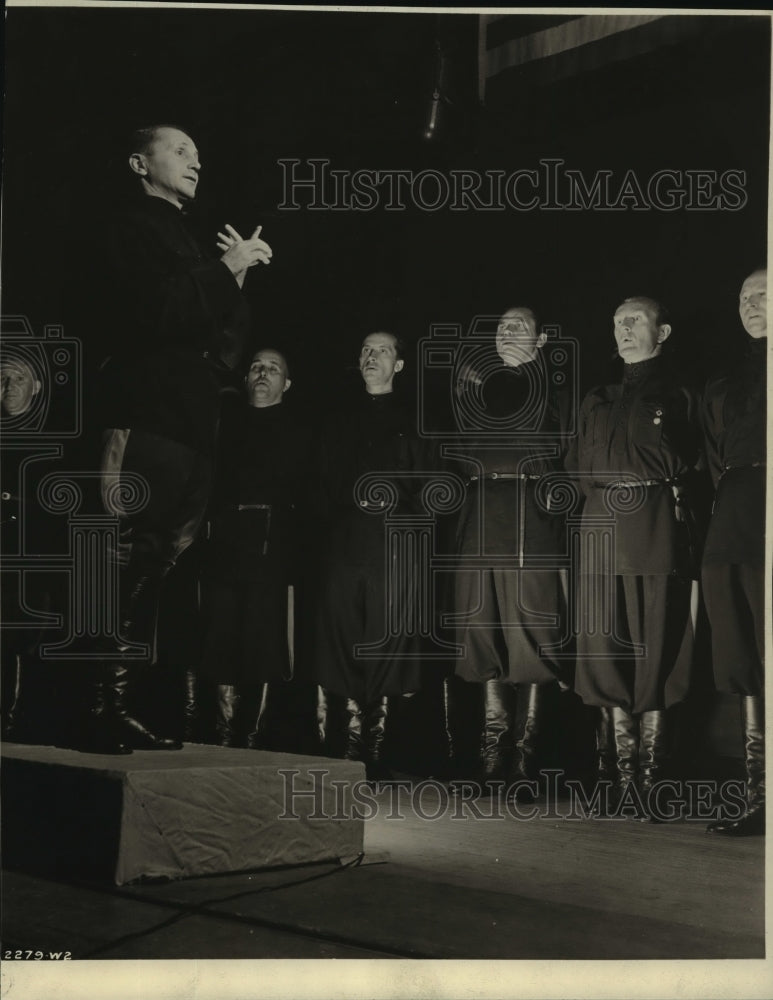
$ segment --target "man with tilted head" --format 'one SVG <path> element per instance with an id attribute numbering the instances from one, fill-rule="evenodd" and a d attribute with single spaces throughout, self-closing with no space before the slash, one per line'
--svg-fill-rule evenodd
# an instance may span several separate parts
<path id="1" fill-rule="evenodd" d="M 549 703 L 565 678 L 561 660 L 544 651 L 559 642 L 566 616 L 565 586 L 558 563 L 565 546 L 565 517 L 545 502 L 562 471 L 571 420 L 569 392 L 555 385 L 544 351 L 547 335 L 540 331 L 534 309 L 516 305 L 501 315 L 494 338 L 495 349 L 479 368 L 469 367 L 456 391 L 462 405 L 465 392 L 477 400 L 483 417 L 477 437 L 473 429 L 460 436 L 457 452 L 469 487 L 457 530 L 462 566 L 454 575 L 454 610 L 462 621 L 457 634 L 465 654 L 456 664 L 456 677 L 482 686 L 484 720 L 477 777 L 484 792 L 494 792 L 500 783 L 520 800 L 532 800 L 539 789 L 539 772 L 546 759 Z M 454 699 L 469 700 L 469 688 L 463 693 L 448 680 L 446 705 L 454 716 Z M 464 570 L 464 558 L 491 558 L 490 566 Z M 499 429 L 495 441 L 482 431 L 493 425 Z M 449 717 L 452 748 L 455 740 Z"/>

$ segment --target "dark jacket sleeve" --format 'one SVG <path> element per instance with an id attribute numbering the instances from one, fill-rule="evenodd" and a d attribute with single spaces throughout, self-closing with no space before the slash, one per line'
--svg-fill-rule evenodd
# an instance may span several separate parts
<path id="1" fill-rule="evenodd" d="M 139 214 L 121 219 L 111 230 L 108 242 L 108 265 L 120 290 L 120 307 L 125 309 L 136 333 L 151 342 L 160 340 L 170 344 L 213 346 L 224 329 L 240 321 L 245 305 L 238 285 L 228 268 L 219 260 L 207 259 L 182 230 Z"/>

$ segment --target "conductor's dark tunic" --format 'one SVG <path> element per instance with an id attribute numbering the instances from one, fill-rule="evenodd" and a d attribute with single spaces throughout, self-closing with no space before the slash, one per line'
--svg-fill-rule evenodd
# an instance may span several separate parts
<path id="1" fill-rule="evenodd" d="M 704 552 L 702 572 L 703 591 L 712 631 L 713 669 L 718 690 L 750 696 L 762 694 L 764 678 L 764 572 L 766 425 L 766 360 L 767 338 L 750 339 L 744 355 L 730 374 L 709 381 L 704 394 L 703 417 L 707 456 L 716 494 Z"/>
<path id="2" fill-rule="evenodd" d="M 222 261 L 209 257 L 196 242 L 181 211 L 163 198 L 141 195 L 108 225 L 107 250 L 103 261 L 105 288 L 110 298 L 110 318 L 90 352 L 101 359 L 96 420 L 106 432 L 102 461 L 104 489 L 126 472 L 142 475 L 149 486 L 147 503 L 141 511 L 124 519 L 122 537 L 134 575 L 163 573 L 192 541 L 203 518 L 211 486 L 212 465 L 219 408 L 219 383 L 216 371 L 219 359 L 233 353 L 234 344 L 246 334 L 247 308 L 236 280 Z"/>
<path id="3" fill-rule="evenodd" d="M 220 356 L 228 354 L 245 332 L 247 308 L 238 285 L 228 268 L 219 260 L 211 258 L 197 243 L 181 210 L 161 197 L 138 197 L 110 223 L 104 268 L 111 300 L 110 320 L 101 331 L 102 339 L 95 349 L 105 361 L 101 374 L 101 426 L 129 428 L 145 431 L 183 444 L 202 455 L 211 455 L 215 445 L 219 383 L 212 369 Z"/>
<path id="4" fill-rule="evenodd" d="M 317 612 L 316 643 L 317 682 L 325 689 L 353 698 L 364 706 L 383 696 L 401 694 L 418 690 L 421 682 L 418 622 L 414 621 L 415 595 L 412 565 L 403 548 L 386 555 L 388 516 L 414 514 L 420 509 L 416 498 L 424 482 L 410 473 L 427 472 L 424 451 L 416 434 L 415 419 L 396 393 L 372 395 L 362 391 L 353 407 L 331 419 L 324 429 L 318 453 L 322 513 L 324 517 L 322 562 Z M 373 473 L 383 486 L 355 488 L 359 479 Z"/>
<path id="5" fill-rule="evenodd" d="M 635 713 L 665 708 L 686 698 L 691 670 L 697 588 L 689 484 L 699 453 L 699 422 L 695 398 L 671 372 L 665 359 L 657 357 L 623 367 L 623 383 L 592 389 L 581 405 L 578 444 L 578 467 L 585 499 L 582 523 L 582 556 L 579 580 L 580 626 L 577 647 L 576 690 L 587 704 L 620 707 Z"/>
<path id="6" fill-rule="evenodd" d="M 459 525 L 458 549 L 462 559 L 455 575 L 454 611 L 462 618 L 458 628 L 458 640 L 465 650 L 455 672 L 465 680 L 479 681 L 497 678 L 513 683 L 542 683 L 561 677 L 564 662 L 554 655 L 566 633 L 566 581 L 561 570 L 566 549 L 564 504 L 557 503 L 559 494 L 566 498 L 563 465 L 571 419 L 568 394 L 556 391 L 541 353 L 532 361 L 514 368 L 499 363 L 479 387 L 472 386 L 469 392 L 481 394 L 477 404 L 470 399 L 464 409 L 481 414 L 480 428 L 461 435 L 456 453 L 467 457 L 461 464 L 469 485 Z M 477 568 L 465 567 L 465 558 L 477 560 Z"/>

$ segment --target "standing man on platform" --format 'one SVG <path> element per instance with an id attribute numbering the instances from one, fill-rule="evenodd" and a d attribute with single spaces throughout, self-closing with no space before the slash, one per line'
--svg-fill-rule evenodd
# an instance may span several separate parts
<path id="1" fill-rule="evenodd" d="M 424 471 L 414 416 L 394 389 L 394 377 L 404 369 L 403 346 L 394 334 L 381 331 L 369 334 L 362 342 L 358 365 L 364 386 L 354 405 L 329 422 L 324 429 L 319 452 L 322 505 L 325 525 L 316 633 L 317 680 L 322 690 L 346 697 L 346 759 L 365 760 L 369 778 L 376 780 L 387 775 L 383 755 L 389 696 L 416 692 L 421 681 L 418 644 L 409 632 L 406 617 L 413 603 L 411 573 L 405 567 L 398 573 L 386 557 L 386 514 L 392 509 L 402 514 L 414 512 L 420 483 L 406 474 Z M 356 496 L 355 486 L 362 476 L 372 473 L 380 479 L 368 496 Z M 365 655 L 356 648 L 368 644 L 381 646 L 378 654 Z"/>
<path id="2" fill-rule="evenodd" d="M 685 386 L 662 349 L 673 331 L 663 306 L 649 297 L 627 298 L 614 313 L 614 334 L 623 367 L 621 383 L 596 387 L 587 394 L 579 411 L 578 468 L 585 499 L 582 518 L 584 563 L 581 567 L 581 592 L 592 617 L 579 632 L 577 646 L 576 690 L 585 703 L 610 711 L 616 757 L 615 810 L 625 796 L 641 795 L 630 806 L 646 805 L 651 788 L 661 778 L 668 749 L 665 710 L 687 697 L 691 674 L 697 594 L 696 540 L 692 528 L 690 486 L 701 448 L 697 396 Z M 605 553 L 615 560 L 605 564 Z"/>
<path id="3" fill-rule="evenodd" d="M 737 837 L 765 832 L 764 685 L 766 438 L 767 286 L 767 270 L 754 271 L 742 284 L 739 302 L 740 318 L 748 337 L 744 350 L 730 374 L 709 381 L 705 391 L 703 411 L 707 457 L 717 493 L 703 557 L 702 579 L 705 602 L 711 626 L 714 676 L 718 691 L 739 695 L 747 785 L 747 812 L 737 820 L 720 820 L 709 825 L 708 831 Z"/>
<path id="4" fill-rule="evenodd" d="M 119 643 L 109 654 L 128 652 L 132 644 L 145 643 L 153 660 L 160 582 L 194 538 L 203 518 L 210 491 L 219 401 L 218 371 L 236 356 L 246 328 L 247 310 L 241 291 L 248 268 L 270 262 L 272 250 L 256 233 L 244 240 L 227 226 L 226 247 L 219 258 L 205 254 L 189 230 L 182 210 L 196 195 L 201 165 L 194 140 L 177 126 L 156 124 L 133 134 L 127 162 L 139 188 L 132 203 L 113 221 L 101 249 L 110 311 L 104 325 L 105 339 L 99 346 L 100 368 L 99 425 L 103 428 L 102 495 L 106 509 L 120 518 Z M 174 749 L 181 744 L 157 737 L 126 709 L 132 659 L 106 658 L 98 667 L 97 694 L 83 748 L 96 752 L 127 753 L 134 749 Z M 126 515 L 112 497 L 126 471 L 144 478 L 148 501 L 140 511 Z"/>
<path id="5" fill-rule="evenodd" d="M 292 383 L 286 358 L 274 348 L 265 348 L 255 353 L 245 381 L 248 398 L 224 413 L 220 429 L 216 483 L 211 508 L 211 527 L 205 573 L 205 612 L 207 621 L 202 672 L 217 685 L 216 740 L 221 745 L 266 748 L 269 698 L 277 683 L 292 679 L 293 616 L 298 557 L 304 546 L 299 535 L 303 521 L 298 515 L 312 462 L 311 434 L 283 400 Z"/>
<path id="6" fill-rule="evenodd" d="M 477 443 L 474 430 L 462 436 L 460 452 L 469 454 L 467 498 L 460 522 L 459 549 L 462 557 L 493 556 L 491 567 L 474 570 L 460 569 L 455 575 L 455 611 L 466 616 L 457 636 L 466 650 L 455 671 L 462 680 L 483 685 L 484 723 L 481 746 L 480 784 L 488 790 L 494 782 L 520 783 L 515 792 L 522 798 L 531 797 L 532 783 L 538 778 L 540 733 L 544 726 L 546 693 L 562 676 L 561 664 L 541 649 L 562 639 L 566 605 L 565 586 L 558 566 L 545 566 L 545 557 L 559 558 L 566 546 L 564 514 L 550 511 L 547 489 L 540 502 L 541 480 L 561 473 L 568 444 L 567 435 L 571 420 L 569 392 L 556 389 L 543 354 L 547 334 L 539 332 L 535 312 L 527 306 L 508 308 L 496 326 L 496 354 L 481 372 L 470 371 L 461 391 L 479 395 L 486 427 L 497 426 L 498 438 L 483 437 Z M 523 698 L 522 713 L 516 711 L 518 697 Z"/>

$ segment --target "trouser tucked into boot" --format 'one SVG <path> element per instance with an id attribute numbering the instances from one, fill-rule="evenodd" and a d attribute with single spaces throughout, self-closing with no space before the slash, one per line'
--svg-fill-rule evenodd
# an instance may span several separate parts
<path id="1" fill-rule="evenodd" d="M 708 832 L 734 836 L 759 835 L 765 833 L 765 765 L 764 742 L 764 696 L 742 696 L 740 702 L 746 776 L 746 810 L 743 816 L 734 820 L 721 820 L 710 824 L 707 828 Z"/>

